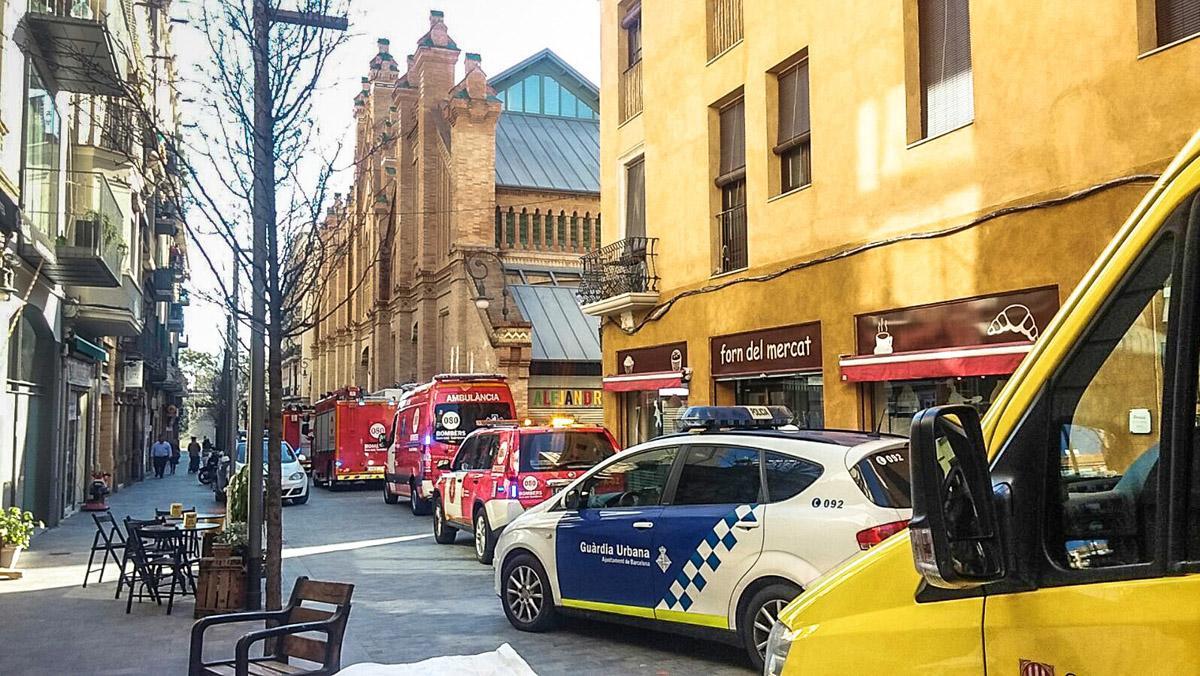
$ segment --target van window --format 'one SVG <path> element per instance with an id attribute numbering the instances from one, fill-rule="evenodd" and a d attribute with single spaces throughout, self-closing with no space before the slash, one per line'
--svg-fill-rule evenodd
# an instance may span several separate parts
<path id="1" fill-rule="evenodd" d="M 523 433 L 520 437 L 519 472 L 557 471 L 587 469 L 614 454 L 615 450 L 607 436 L 600 432 L 574 431 L 565 430 L 553 432 Z"/>
<path id="2" fill-rule="evenodd" d="M 747 504 L 760 502 L 761 485 L 759 455 L 758 449 L 717 446 L 694 446 L 688 449 L 684 465 L 671 504 L 676 505 L 721 504 Z"/>
<path id="3" fill-rule="evenodd" d="M 905 509 L 911 508 L 911 485 L 908 446 L 899 448 L 889 449 L 870 454 L 861 459 L 850 469 L 850 473 L 861 492 L 874 504 L 881 507 Z"/>
<path id="4" fill-rule="evenodd" d="M 440 404 L 435 407 L 434 418 L 434 438 L 439 442 L 451 444 L 460 443 L 467 435 L 478 427 L 480 422 L 490 420 L 506 420 L 513 419 L 515 415 L 510 403 L 453 403 L 451 404 Z"/>
<path id="5" fill-rule="evenodd" d="M 1162 420 L 1166 347 L 1175 235 L 1167 231 L 1149 251 L 1131 277 L 1126 279 L 1055 381 L 1051 401 L 1058 485 L 1059 510 L 1050 510 L 1048 549 L 1063 568 L 1088 569 L 1148 562 L 1154 558 L 1154 533 L 1157 516 L 1156 481 Z"/>

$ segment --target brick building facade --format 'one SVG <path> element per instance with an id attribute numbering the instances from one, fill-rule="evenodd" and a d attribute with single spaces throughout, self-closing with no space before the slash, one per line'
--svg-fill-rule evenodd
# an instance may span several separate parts
<path id="1" fill-rule="evenodd" d="M 388 40 L 382 40 L 354 101 L 357 130 L 355 179 L 352 189 L 329 208 L 322 229 L 328 245 L 340 251 L 325 274 L 332 280 L 322 297 L 310 299 L 322 319 L 305 339 L 309 401 L 348 384 L 372 391 L 407 382 L 422 382 L 441 372 L 499 372 L 508 377 L 523 416 L 533 388 L 599 392 L 598 325 L 580 312 L 574 295 L 580 276 L 579 258 L 600 241 L 598 91 L 594 85 L 546 49 L 489 80 L 476 53 L 463 56 L 462 76 L 455 76 L 461 55 L 439 11 L 430 15 L 430 28 L 403 65 L 392 56 Z M 537 401 L 553 399 L 543 391 Z"/>

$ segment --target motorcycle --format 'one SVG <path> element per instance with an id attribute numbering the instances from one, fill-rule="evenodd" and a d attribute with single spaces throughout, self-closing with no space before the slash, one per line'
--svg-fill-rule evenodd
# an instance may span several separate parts
<path id="1" fill-rule="evenodd" d="M 217 478 L 222 453 L 215 450 L 208 455 L 204 466 L 198 472 L 198 478 L 201 484 L 206 485 L 211 485 Z"/>

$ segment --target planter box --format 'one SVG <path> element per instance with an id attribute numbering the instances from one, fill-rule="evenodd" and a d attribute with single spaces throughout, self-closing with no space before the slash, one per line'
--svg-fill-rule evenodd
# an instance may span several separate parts
<path id="1" fill-rule="evenodd" d="M 215 614 L 219 614 L 244 610 L 245 602 L 245 571 L 241 557 L 233 557 L 223 558 L 212 557 L 201 559 L 197 586 L 194 617 L 199 618 Z"/>
<path id="2" fill-rule="evenodd" d="M 0 569 L 14 569 L 17 567 L 20 554 L 24 548 L 20 547 L 13 547 L 5 545 L 0 545 Z"/>

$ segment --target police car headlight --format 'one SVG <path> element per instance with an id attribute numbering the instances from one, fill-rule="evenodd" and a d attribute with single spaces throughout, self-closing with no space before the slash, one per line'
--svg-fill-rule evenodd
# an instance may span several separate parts
<path id="1" fill-rule="evenodd" d="M 777 621 L 772 628 L 769 634 L 765 650 L 763 672 L 765 676 L 778 676 L 782 673 L 791 646 L 796 636 L 796 632 L 789 630 L 783 622 Z"/>
<path id="2" fill-rule="evenodd" d="M 304 478 L 305 474 L 302 472 L 295 472 L 289 476 L 289 481 L 298 481 Z"/>

